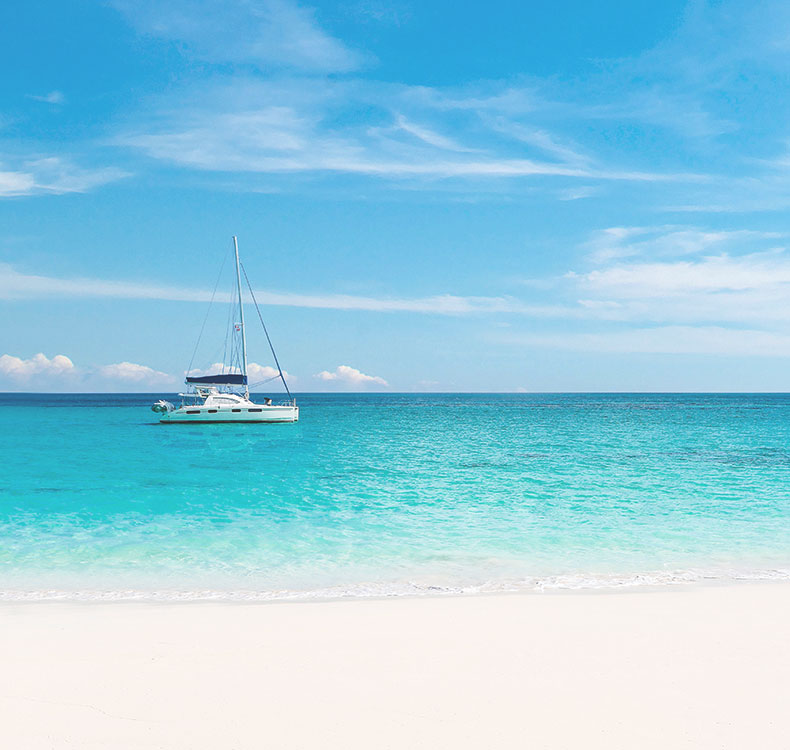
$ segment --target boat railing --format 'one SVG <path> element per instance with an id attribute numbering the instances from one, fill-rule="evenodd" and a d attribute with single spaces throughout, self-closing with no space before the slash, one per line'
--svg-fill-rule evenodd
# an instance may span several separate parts
<path id="1" fill-rule="evenodd" d="M 188 401 L 203 401 L 208 394 L 201 393 L 198 391 L 190 391 L 177 394 L 181 399 L 183 405 L 191 405 L 184 403 Z M 268 405 L 290 407 L 296 407 L 296 401 L 295 397 L 290 399 L 283 399 L 276 401 L 272 400 L 270 404 L 264 404 Z M 218 394 L 226 393 L 230 393 L 243 396 L 245 394 L 240 394 L 235 391 L 229 391 L 217 391 Z M 254 400 L 255 396 L 251 394 L 250 398 Z"/>

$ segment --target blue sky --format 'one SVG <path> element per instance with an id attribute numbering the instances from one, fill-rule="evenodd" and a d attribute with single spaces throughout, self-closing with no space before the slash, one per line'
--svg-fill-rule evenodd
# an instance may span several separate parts
<path id="1" fill-rule="evenodd" d="M 790 351 L 790 95 L 790 6 L 780 2 L 494 2 L 487 5 L 361 0 L 299 4 L 287 0 L 31 2 L 0 8 L 0 231 L 0 390 L 175 391 L 184 377 L 220 264 L 235 233 L 293 390 L 489 391 L 786 390 Z M 194 366 L 205 370 L 221 358 L 222 312 L 210 320 Z M 251 358 L 263 378 L 272 362 L 254 320 L 248 320 Z"/>

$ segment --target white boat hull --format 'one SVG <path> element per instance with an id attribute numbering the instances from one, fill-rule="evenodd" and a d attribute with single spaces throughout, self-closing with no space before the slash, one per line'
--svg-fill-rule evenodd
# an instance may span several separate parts
<path id="1" fill-rule="evenodd" d="M 187 372 L 185 380 L 189 391 L 178 395 L 183 398 L 181 406 L 177 408 L 171 402 L 161 399 L 152 405 L 151 410 L 160 415 L 159 423 L 295 423 L 299 417 L 299 409 L 289 390 L 267 331 L 248 279 L 248 286 L 276 365 L 278 373 L 288 397 L 287 401 L 273 402 L 271 397 L 266 397 L 263 404 L 256 404 L 250 400 L 244 307 L 241 280 L 241 265 L 239 257 L 237 238 L 233 236 L 235 261 L 238 313 L 238 323 L 234 322 L 231 328 L 230 364 L 225 363 L 224 358 L 227 353 L 228 337 L 226 337 L 222 363 L 217 363 L 212 369 L 220 370 L 211 374 Z"/>
<path id="2" fill-rule="evenodd" d="M 290 423 L 298 421 L 299 415 L 299 407 L 290 405 L 254 405 L 239 407 L 221 406 L 183 406 L 160 415 L 160 423 Z"/>

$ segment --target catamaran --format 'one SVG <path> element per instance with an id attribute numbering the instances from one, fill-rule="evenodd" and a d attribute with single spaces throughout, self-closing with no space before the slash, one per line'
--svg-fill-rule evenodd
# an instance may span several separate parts
<path id="1" fill-rule="evenodd" d="M 159 400 L 150 408 L 160 415 L 160 423 L 207 423 L 230 422 L 258 423 L 295 422 L 299 419 L 299 408 L 291 394 L 264 322 L 245 269 L 239 258 L 237 237 L 233 236 L 239 322 L 232 324 L 230 366 L 223 364 L 219 368 L 222 372 L 206 375 L 191 375 L 191 362 L 185 381 L 189 391 L 179 394 L 183 401 L 178 408 L 168 401 Z M 271 378 L 282 380 L 288 399 L 274 404 L 271 398 L 265 398 L 263 405 L 250 401 L 248 375 L 247 346 L 241 278 L 242 271 L 259 318 L 271 350 L 278 373 Z M 240 348 L 236 345 L 240 338 Z"/>

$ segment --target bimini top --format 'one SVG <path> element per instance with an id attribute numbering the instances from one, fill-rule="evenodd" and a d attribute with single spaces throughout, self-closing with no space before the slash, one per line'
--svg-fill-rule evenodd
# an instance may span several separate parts
<path id="1" fill-rule="evenodd" d="M 186 377 L 186 384 L 192 384 L 215 385 L 247 385 L 247 376 L 240 374 L 217 374 L 213 375 L 196 377 Z"/>

